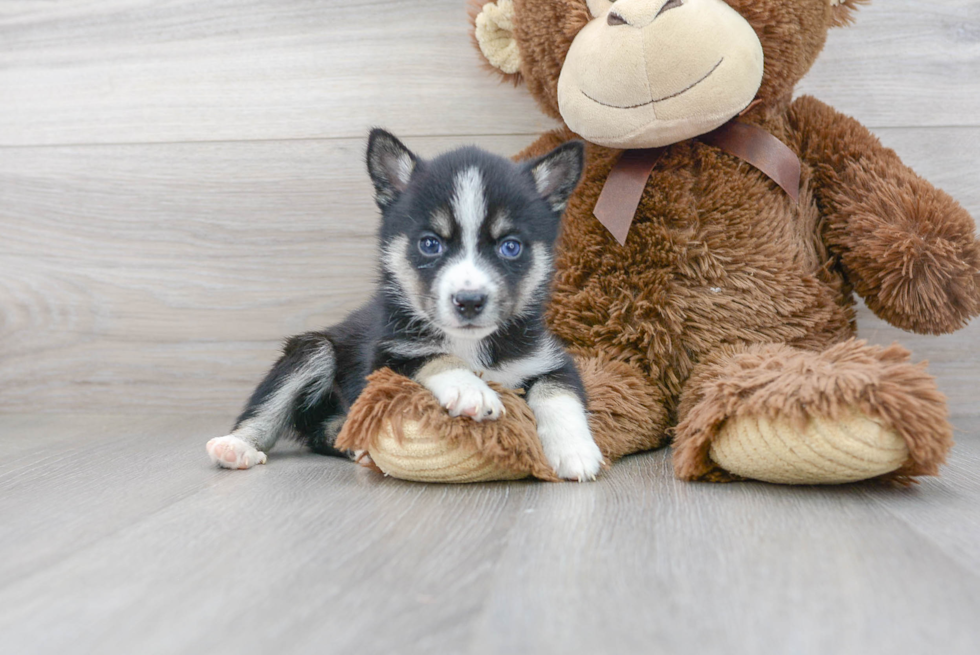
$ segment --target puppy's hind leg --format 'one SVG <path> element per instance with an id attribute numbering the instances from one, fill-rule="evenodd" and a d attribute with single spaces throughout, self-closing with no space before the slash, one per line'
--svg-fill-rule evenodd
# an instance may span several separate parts
<path id="1" fill-rule="evenodd" d="M 334 346 L 322 333 L 309 333 L 290 338 L 284 349 L 284 353 L 255 391 L 229 435 L 212 439 L 207 444 L 207 451 L 213 462 L 225 468 L 246 469 L 266 462 L 266 453 L 281 437 L 294 434 L 298 416 L 325 401 L 332 389 L 336 372 L 336 360 Z"/>

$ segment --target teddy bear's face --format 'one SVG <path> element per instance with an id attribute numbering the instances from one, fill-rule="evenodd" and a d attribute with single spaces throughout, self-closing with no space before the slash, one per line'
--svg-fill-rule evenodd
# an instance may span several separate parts
<path id="1" fill-rule="evenodd" d="M 643 148 L 662 146 L 702 134 L 720 126 L 753 102 L 763 77 L 763 48 L 756 33 L 746 20 L 722 0 L 586 0 L 592 19 L 577 33 L 568 50 L 557 84 L 557 97 L 560 114 L 568 127 L 589 141 L 610 147 Z"/>
<path id="2" fill-rule="evenodd" d="M 722 125 L 757 99 L 768 104 L 789 100 L 795 85 L 809 69 L 823 47 L 829 27 L 846 23 L 856 5 L 866 0 L 495 0 L 484 5 L 475 22 L 477 42 L 490 63 L 506 73 L 519 73 L 543 108 L 589 141 L 610 147 L 641 148 L 665 145 L 702 134 Z"/>

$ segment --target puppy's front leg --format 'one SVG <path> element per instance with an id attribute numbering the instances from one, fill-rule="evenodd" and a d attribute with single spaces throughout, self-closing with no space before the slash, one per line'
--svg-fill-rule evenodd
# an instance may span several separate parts
<path id="1" fill-rule="evenodd" d="M 581 399 L 574 389 L 549 376 L 545 376 L 534 382 L 527 395 L 527 402 L 536 417 L 538 435 L 547 459 L 559 477 L 579 481 L 594 480 L 603 462 L 603 456 L 594 441 L 588 423 L 586 409 Z"/>
<path id="2" fill-rule="evenodd" d="M 495 420 L 504 414 L 504 407 L 497 393 L 467 367 L 463 361 L 455 357 L 444 356 L 428 361 L 415 374 L 415 379 L 433 393 L 441 405 L 448 410 L 451 416 L 467 416 L 476 421 Z"/>

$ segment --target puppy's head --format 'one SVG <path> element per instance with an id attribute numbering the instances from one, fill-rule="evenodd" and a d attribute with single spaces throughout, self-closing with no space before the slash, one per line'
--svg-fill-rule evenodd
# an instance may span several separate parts
<path id="1" fill-rule="evenodd" d="M 462 148 L 428 161 L 421 160 L 392 135 L 376 128 L 370 135 L 367 158 L 377 204 L 383 212 L 381 239 L 383 274 L 387 292 L 417 317 L 455 338 L 483 339 L 512 318 L 539 311 L 550 281 L 552 253 L 563 211 L 582 174 L 585 147 L 579 142 L 567 143 L 538 159 L 519 164 L 472 147 Z"/>

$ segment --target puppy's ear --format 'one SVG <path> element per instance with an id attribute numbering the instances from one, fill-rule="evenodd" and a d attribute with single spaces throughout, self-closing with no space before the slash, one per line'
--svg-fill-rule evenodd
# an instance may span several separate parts
<path id="1" fill-rule="evenodd" d="M 370 177 L 375 188 L 375 199 L 378 206 L 383 210 L 393 203 L 407 187 L 419 159 L 395 137 L 387 131 L 376 128 L 370 132 L 367 151 L 367 164 Z"/>
<path id="2" fill-rule="evenodd" d="M 534 180 L 538 192 L 551 206 L 555 212 L 563 212 L 571 195 L 579 183 L 583 171 L 585 158 L 585 147 L 581 141 L 571 141 L 560 146 L 549 153 L 533 161 L 526 165 Z"/>

